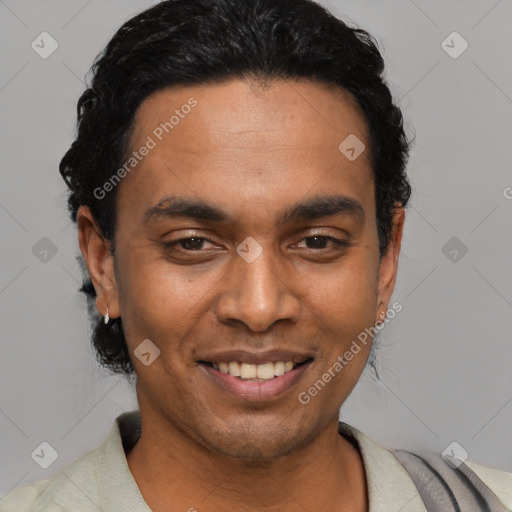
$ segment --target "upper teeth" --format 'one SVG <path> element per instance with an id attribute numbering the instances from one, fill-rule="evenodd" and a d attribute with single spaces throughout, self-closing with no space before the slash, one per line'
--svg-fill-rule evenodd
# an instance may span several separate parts
<path id="1" fill-rule="evenodd" d="M 280 376 L 293 369 L 294 365 L 293 361 L 287 361 L 269 362 L 257 365 L 256 364 L 240 363 L 233 361 L 228 363 L 224 362 L 212 363 L 214 368 L 219 370 L 223 373 L 244 379 L 253 379 L 257 378 L 266 380 L 274 378 L 274 376 Z"/>

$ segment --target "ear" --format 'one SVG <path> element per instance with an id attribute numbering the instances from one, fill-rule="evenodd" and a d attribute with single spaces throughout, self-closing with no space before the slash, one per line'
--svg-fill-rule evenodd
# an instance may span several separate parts
<path id="1" fill-rule="evenodd" d="M 109 317 L 116 318 L 120 316 L 120 312 L 117 289 L 114 270 L 114 258 L 109 249 L 109 242 L 102 236 L 101 231 L 88 206 L 80 206 L 77 214 L 78 236 L 80 249 L 84 258 L 96 292 L 96 306 L 99 312 L 103 316 L 106 314 L 108 306 Z"/>
<path id="2" fill-rule="evenodd" d="M 392 230 L 389 245 L 387 251 L 382 257 L 379 266 L 379 276 L 377 302 L 377 309 L 383 303 L 386 307 L 386 313 L 389 302 L 395 286 L 398 263 L 405 217 L 405 210 L 398 201 L 395 205 L 395 211 L 392 223 Z M 381 316 L 375 320 L 382 320 Z"/>

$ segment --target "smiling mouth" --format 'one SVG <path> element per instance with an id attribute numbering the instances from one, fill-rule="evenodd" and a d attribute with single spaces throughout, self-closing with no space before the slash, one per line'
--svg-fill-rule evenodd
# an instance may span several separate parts
<path id="1" fill-rule="evenodd" d="M 282 361 L 268 362 L 261 364 L 256 364 L 242 363 L 238 361 L 220 362 L 198 361 L 198 363 L 212 368 L 224 374 L 227 374 L 240 380 L 250 382 L 261 382 L 268 381 L 281 376 L 301 366 L 313 361 L 313 358 L 309 358 L 299 363 L 291 361 Z"/>

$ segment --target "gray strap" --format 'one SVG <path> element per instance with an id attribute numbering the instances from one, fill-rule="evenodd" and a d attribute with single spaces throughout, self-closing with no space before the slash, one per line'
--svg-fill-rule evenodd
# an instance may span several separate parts
<path id="1" fill-rule="evenodd" d="M 444 461 L 440 455 L 434 452 L 427 452 L 416 454 L 403 450 L 392 450 L 393 454 L 409 473 L 423 501 L 428 512 L 506 512 L 505 508 L 495 495 L 469 467 L 463 463 L 459 467 L 454 468 Z"/>

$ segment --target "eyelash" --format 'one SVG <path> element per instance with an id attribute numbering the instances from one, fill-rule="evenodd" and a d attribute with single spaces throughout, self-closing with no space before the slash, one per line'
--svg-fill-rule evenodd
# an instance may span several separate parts
<path id="1" fill-rule="evenodd" d="M 338 239 L 329 235 L 315 234 L 317 235 L 312 235 L 302 238 L 299 242 L 310 239 L 314 238 L 318 238 L 330 241 L 335 245 L 333 246 L 339 248 L 344 247 L 348 247 L 352 244 L 345 240 Z M 174 241 L 163 242 L 163 249 L 173 249 L 182 242 L 194 239 L 195 240 L 200 240 L 209 242 L 213 244 L 214 242 L 204 237 L 194 236 L 178 239 Z M 191 250 L 180 248 L 179 250 L 188 253 L 206 252 L 199 249 L 195 250 Z M 313 251 L 325 251 L 329 249 L 329 247 L 325 248 L 310 248 L 306 250 Z"/>

